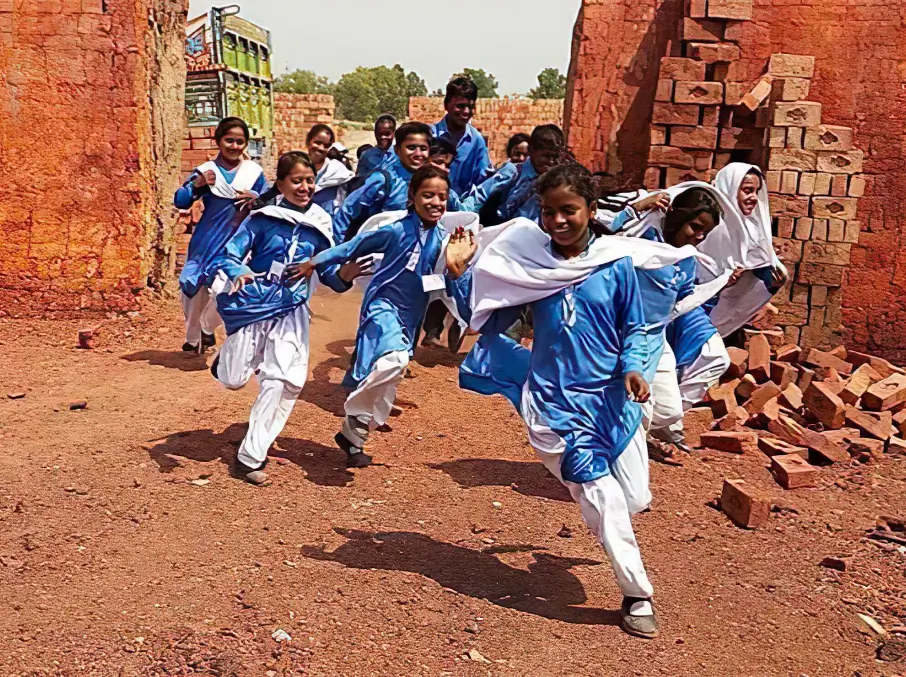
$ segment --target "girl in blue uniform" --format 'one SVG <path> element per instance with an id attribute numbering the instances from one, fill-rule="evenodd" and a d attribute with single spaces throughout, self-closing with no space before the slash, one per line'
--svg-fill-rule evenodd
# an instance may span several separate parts
<path id="1" fill-rule="evenodd" d="M 332 245 L 331 218 L 311 200 L 315 187 L 315 168 L 306 153 L 291 151 L 278 160 L 275 188 L 279 193 L 276 204 L 258 206 L 225 246 L 225 253 L 211 266 L 230 281 L 230 289 L 217 297 L 218 308 L 225 323 L 228 336 L 212 367 L 212 374 L 229 389 L 241 389 L 256 372 L 261 389 L 251 411 L 248 432 L 239 449 L 236 464 L 237 474 L 253 484 L 265 484 L 268 476 L 263 472 L 268 450 L 282 430 L 306 381 L 308 373 L 309 281 L 292 275 L 293 264 L 308 259 Z M 346 291 L 357 273 L 356 265 L 344 268 L 327 263 L 317 267 L 319 279 L 336 291 Z"/>
<path id="2" fill-rule="evenodd" d="M 363 301 L 353 363 L 345 381 L 354 387 L 345 404 L 346 417 L 342 430 L 336 437 L 337 444 L 347 453 L 349 466 L 362 467 L 370 464 L 372 458 L 362 451 L 371 431 L 387 422 L 395 397 L 397 388 L 405 373 L 418 336 L 431 292 L 446 288 L 443 277 L 435 274 L 435 268 L 442 251 L 446 232 L 437 226 L 446 211 L 450 182 L 445 172 L 431 165 L 416 170 L 410 182 L 408 214 L 399 221 L 360 234 L 348 242 L 321 253 L 299 269 L 304 274 L 309 274 L 313 267 L 336 266 L 373 254 L 383 254 L 382 262 L 367 288 Z"/>
<path id="3" fill-rule="evenodd" d="M 354 177 L 354 173 L 340 160 L 328 157 L 330 151 L 335 142 L 335 134 L 331 127 L 325 124 L 315 124 L 307 135 L 306 140 L 309 155 L 316 171 L 315 182 L 315 193 L 312 201 L 333 217 L 344 196 L 343 187 Z"/>
<path id="4" fill-rule="evenodd" d="M 497 391 L 515 401 L 522 382 L 520 408 L 539 459 L 568 489 L 609 556 L 624 598 L 621 610 L 622 627 L 630 634 L 651 639 L 657 635 L 657 623 L 651 600 L 653 593 L 632 528 L 631 516 L 647 508 L 651 500 L 641 406 L 649 397 L 649 386 L 642 373 L 649 360 L 649 338 L 636 269 L 658 269 L 694 255 L 694 250 L 630 239 L 599 236 L 591 219 L 598 194 L 589 171 L 575 164 L 551 169 L 538 182 L 542 227 L 522 218 L 480 233 L 481 250 L 470 269 L 460 275 L 475 248 L 459 236 L 446 247 L 447 270 L 461 311 L 483 335 L 465 363 L 460 384 L 488 395 Z M 530 353 L 502 334 L 528 303 L 534 317 L 534 345 Z"/>
<path id="5" fill-rule="evenodd" d="M 216 157 L 198 167 L 174 196 L 174 205 L 180 209 L 189 209 L 198 199 L 202 200 L 204 211 L 192 234 L 185 263 L 179 279 L 186 325 L 186 338 L 182 350 L 203 352 L 206 348 L 215 345 L 215 329 L 221 322 L 208 288 L 211 282 L 205 275 L 210 263 L 219 255 L 238 224 L 238 211 L 248 200 L 256 197 L 264 191 L 266 183 L 262 168 L 256 162 L 242 159 L 249 142 L 249 130 L 244 120 L 229 116 L 221 121 L 215 131 L 215 138 L 219 151 Z"/>

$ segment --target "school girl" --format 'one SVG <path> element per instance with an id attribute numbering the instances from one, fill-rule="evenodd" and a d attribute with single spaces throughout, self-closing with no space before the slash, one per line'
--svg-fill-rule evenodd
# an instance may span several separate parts
<path id="1" fill-rule="evenodd" d="M 367 150 L 359 157 L 356 172 L 358 176 L 367 175 L 384 164 L 393 154 L 394 137 L 397 127 L 397 122 L 394 116 L 389 114 L 383 114 L 376 119 L 374 126 L 374 133 L 376 144 Z"/>
<path id="2" fill-rule="evenodd" d="M 263 196 L 254 211 L 225 246 L 225 254 L 212 265 L 231 282 L 230 289 L 217 296 L 217 305 L 226 326 L 228 337 L 211 368 L 213 375 L 229 389 L 241 389 L 256 372 L 261 389 L 251 411 L 248 432 L 239 449 L 236 461 L 237 474 L 253 484 L 264 484 L 268 479 L 264 469 L 268 450 L 282 430 L 307 379 L 309 351 L 309 280 L 298 275 L 295 266 L 333 245 L 330 217 L 311 200 L 315 190 L 315 168 L 308 155 L 301 152 L 291 152 L 280 156 L 274 188 Z M 318 279 L 337 291 L 346 291 L 357 273 L 357 266 L 340 267 L 326 262 L 317 266 Z M 260 206 L 276 197 L 276 204 Z"/>
<path id="3" fill-rule="evenodd" d="M 719 171 L 714 182 L 714 187 L 728 199 L 729 205 L 725 212 L 722 226 L 714 231 L 699 248 L 725 267 L 733 266 L 739 270 L 731 286 L 723 291 L 710 315 L 721 336 L 726 337 L 741 328 L 765 307 L 787 280 L 788 272 L 774 251 L 768 193 L 765 179 L 759 167 L 743 163 L 731 163 Z"/>
<path id="4" fill-rule="evenodd" d="M 354 356 L 346 381 L 354 387 L 345 404 L 346 417 L 341 432 L 336 435 L 337 445 L 346 452 L 349 466 L 362 467 L 371 464 L 371 458 L 363 450 L 371 431 L 387 422 L 395 397 L 397 388 L 408 366 L 431 293 L 445 289 L 445 280 L 434 271 L 443 251 L 447 230 L 437 227 L 446 211 L 450 181 L 444 171 L 426 165 L 415 172 L 409 186 L 409 209 L 402 219 L 374 230 L 364 231 L 350 241 L 315 256 L 307 266 L 339 265 L 373 254 L 383 254 L 382 261 L 366 290 L 361 311 Z"/>
<path id="5" fill-rule="evenodd" d="M 210 282 L 204 273 L 234 232 L 240 218 L 239 211 L 247 202 L 264 192 L 266 181 L 261 167 L 254 161 L 242 159 L 249 142 L 249 128 L 241 118 L 227 117 L 218 124 L 214 136 L 219 152 L 214 159 L 199 166 L 174 196 L 174 205 L 180 209 L 189 209 L 198 200 L 202 200 L 204 211 L 191 236 L 185 264 L 179 278 L 182 302 L 186 325 L 186 336 L 182 351 L 202 351 L 215 345 L 215 330 L 221 323 L 215 304 L 208 291 Z"/>
<path id="6" fill-rule="evenodd" d="M 517 133 L 510 138 L 507 145 L 507 153 L 508 161 L 516 166 L 520 165 L 528 159 L 529 155 L 529 151 L 530 135 L 523 133 Z"/>
<path id="7" fill-rule="evenodd" d="M 452 283 L 457 300 L 471 300 L 460 312 L 471 313 L 471 326 L 483 333 L 473 352 L 485 359 L 483 366 L 474 361 L 463 386 L 480 385 L 479 393 L 501 392 L 513 398 L 520 368 L 526 368 L 519 407 L 540 461 L 570 490 L 586 521 L 607 552 L 624 596 L 621 612 L 622 626 L 627 633 L 647 638 L 657 636 L 657 622 L 651 600 L 653 593 L 632 528 L 631 516 L 646 509 L 651 500 L 641 406 L 649 397 L 649 387 L 642 373 L 650 357 L 641 292 L 635 268 L 658 269 L 696 254 L 690 247 L 678 249 L 658 243 L 626 238 L 602 237 L 591 219 L 597 196 L 591 174 L 578 164 L 553 168 L 540 179 L 541 220 L 540 225 L 522 218 L 480 232 L 478 253 L 470 268 Z M 534 316 L 534 344 L 530 353 L 502 335 L 527 303 Z M 472 253 L 461 237 L 447 245 L 447 276 L 456 277 Z"/>
<path id="8" fill-rule="evenodd" d="M 345 196 L 342 189 L 355 175 L 342 161 L 328 157 L 335 142 L 335 134 L 331 127 L 325 124 L 315 124 L 307 135 L 306 140 L 308 153 L 316 172 L 316 184 L 313 202 L 323 209 L 332 217 Z"/>

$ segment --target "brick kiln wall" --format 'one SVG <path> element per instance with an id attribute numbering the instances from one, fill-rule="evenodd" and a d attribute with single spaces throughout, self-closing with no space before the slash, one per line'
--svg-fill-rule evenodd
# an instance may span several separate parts
<path id="1" fill-rule="evenodd" d="M 675 112 L 658 91 L 658 79 L 665 74 L 664 57 L 690 56 L 715 63 L 704 78 L 673 78 L 727 82 L 726 101 L 754 87 L 772 55 L 782 52 L 816 57 L 811 83 L 787 79 L 787 86 L 810 85 L 807 95 L 796 97 L 775 90 L 764 103 L 776 115 L 778 102 L 800 97 L 814 103 L 801 106 L 803 114 L 814 107 L 820 124 L 850 127 L 857 159 L 863 175 L 850 178 L 846 188 L 831 185 L 830 196 L 858 196 L 858 221 L 851 213 L 857 200 L 786 197 L 793 180 L 811 178 L 812 167 L 795 166 L 797 144 L 778 140 L 776 127 L 767 131 L 766 144 L 777 150 L 780 185 L 772 185 L 776 227 L 786 254 L 801 262 L 800 277 L 782 299 L 784 325 L 796 326 L 808 311 L 808 327 L 802 326 L 803 342 L 836 340 L 840 328 L 848 344 L 906 360 L 906 229 L 903 216 L 906 199 L 906 173 L 902 172 L 906 93 L 900 86 L 906 49 L 898 12 L 881 12 L 872 0 L 807 0 L 793 4 L 785 0 L 694 0 L 685 6 L 677 0 L 640 2 L 625 0 L 586 0 L 576 26 L 571 67 L 572 87 L 567 100 L 567 124 L 571 144 L 580 159 L 596 169 L 620 172 L 638 182 L 650 161 L 668 167 L 675 157 L 654 161 L 650 144 L 663 144 L 664 125 L 687 124 L 718 126 L 708 111 L 696 122 L 666 119 Z M 817 213 L 835 201 L 848 210 L 841 218 Z M 735 20 L 733 13 L 748 5 L 751 21 Z M 844 235 L 834 233 L 835 217 L 846 219 Z M 833 272 L 836 279 L 818 280 L 825 270 Z M 657 109 L 660 123 L 652 128 L 652 111 Z M 818 252 L 817 267 L 804 259 Z M 720 166 L 720 146 L 711 167 Z M 716 10 L 716 24 L 704 7 Z M 800 184 L 798 193 L 814 194 Z M 827 258 L 829 246 L 840 250 Z M 682 93 L 674 86 L 673 101 Z M 701 141 L 687 138 L 681 145 Z"/>
<path id="2" fill-rule="evenodd" d="M 0 118 L 0 182 L 5 186 L 0 205 L 0 315 L 31 316 L 131 310 L 137 307 L 136 294 L 165 267 L 171 232 L 165 221 L 176 184 L 182 120 L 184 69 L 180 68 L 187 3 L 182 0 L 32 0 L 26 3 L 0 0 L 0 72 L 3 112 Z"/>
<path id="3" fill-rule="evenodd" d="M 335 125 L 335 103 L 332 95 L 315 95 L 280 93 L 274 93 L 275 138 L 277 149 L 281 153 L 293 150 L 304 150 L 306 146 L 306 137 L 310 129 L 316 124 L 321 123 L 331 125 L 339 135 L 340 131 Z"/>
<path id="4" fill-rule="evenodd" d="M 488 144 L 492 160 L 496 165 L 506 161 L 506 144 L 515 133 L 530 133 L 538 125 L 551 123 L 559 125 L 563 125 L 563 100 L 538 100 L 503 98 L 501 99 L 479 99 L 473 125 L 488 137 Z M 409 119 L 433 123 L 444 117 L 443 98 L 429 97 L 412 97 L 409 102 Z"/>

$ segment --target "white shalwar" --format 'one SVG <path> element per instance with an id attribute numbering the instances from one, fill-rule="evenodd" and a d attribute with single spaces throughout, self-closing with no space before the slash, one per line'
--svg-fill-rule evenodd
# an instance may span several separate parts
<path id="1" fill-rule="evenodd" d="M 362 447 L 366 441 L 370 432 L 387 422 L 396 397 L 397 388 L 403 379 L 410 360 L 408 351 L 394 351 L 378 358 L 368 375 L 348 397 L 345 403 L 346 418 L 342 430 L 343 435 L 358 448 Z"/>
<path id="2" fill-rule="evenodd" d="M 632 525 L 631 516 L 648 509 L 652 499 L 649 484 L 648 456 L 644 430 L 641 425 L 626 448 L 611 466 L 611 474 L 580 484 L 564 480 L 561 471 L 561 459 L 566 446 L 565 441 L 545 424 L 527 385 L 523 390 L 522 414 L 528 430 L 529 440 L 542 463 L 569 491 L 573 499 L 580 507 L 584 520 L 604 548 L 610 560 L 619 586 L 624 596 L 650 600 L 654 592 L 646 572 Z"/>
<path id="3" fill-rule="evenodd" d="M 678 381 L 676 360 L 672 348 L 665 339 L 663 351 L 657 365 L 656 373 L 650 384 L 650 397 L 648 402 L 642 404 L 643 418 L 643 425 L 646 430 L 658 430 L 668 428 L 678 422 L 681 424 L 684 413 L 680 388 Z"/>
<path id="4" fill-rule="evenodd" d="M 717 383 L 730 366 L 730 359 L 724 343 L 719 334 L 715 333 L 702 347 L 700 355 L 688 366 L 680 371 L 679 388 L 683 412 L 687 411 L 703 401 L 707 391 Z M 669 440 L 682 441 L 683 421 L 681 416 L 678 420 L 667 426 L 669 430 Z"/>
<path id="5" fill-rule="evenodd" d="M 237 458 L 240 463 L 251 469 L 259 469 L 266 463 L 268 450 L 282 431 L 307 380 L 309 357 L 309 308 L 303 303 L 289 313 L 276 318 L 247 325 L 228 337 L 219 354 L 215 377 L 229 389 L 241 389 L 257 370 L 260 391 L 251 411 L 248 432 L 240 447 Z"/>
<path id="6" fill-rule="evenodd" d="M 222 323 L 215 301 L 210 294 L 207 287 L 203 287 L 193 297 L 189 297 L 185 293 L 181 293 L 182 306 L 186 323 L 186 342 L 192 345 L 199 346 L 203 332 L 212 335 Z"/>

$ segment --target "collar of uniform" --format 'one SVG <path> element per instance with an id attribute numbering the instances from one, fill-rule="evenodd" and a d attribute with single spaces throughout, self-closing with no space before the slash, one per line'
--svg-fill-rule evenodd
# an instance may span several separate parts
<path id="1" fill-rule="evenodd" d="M 473 141 L 473 133 L 477 130 L 469 123 L 467 123 L 465 130 L 457 145 L 458 148 Z M 449 135 L 449 129 L 447 121 L 447 116 L 445 115 L 439 122 L 435 124 L 435 136 L 440 137 L 444 135 Z"/>

